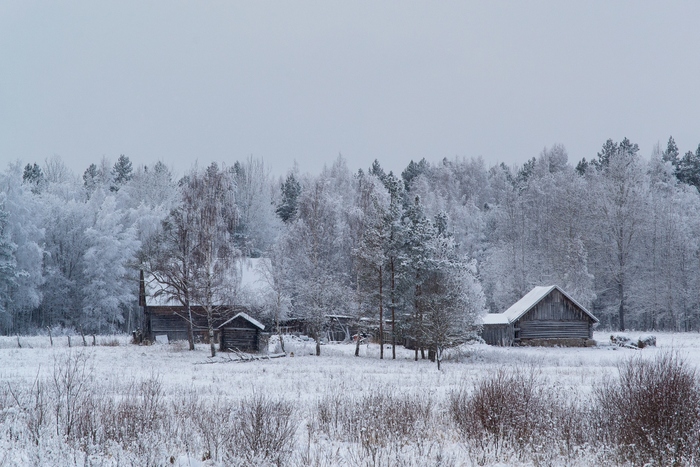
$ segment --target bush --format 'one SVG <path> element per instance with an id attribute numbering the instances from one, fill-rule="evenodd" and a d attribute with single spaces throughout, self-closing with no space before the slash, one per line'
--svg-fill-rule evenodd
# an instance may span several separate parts
<path id="1" fill-rule="evenodd" d="M 638 356 L 619 365 L 619 379 L 615 381 L 606 381 L 596 392 L 598 402 L 601 433 L 602 439 L 615 445 L 625 460 L 641 465 L 650 462 L 654 465 L 694 465 L 699 457 L 697 434 L 700 427 L 700 392 L 695 370 L 689 367 L 676 351 L 657 354 L 654 359 L 646 360 Z"/>
<path id="2" fill-rule="evenodd" d="M 317 403 L 313 429 L 318 430 L 332 440 L 355 444 L 358 448 L 358 464 L 366 462 L 371 465 L 383 464 L 381 458 L 391 452 L 398 453 L 401 447 L 411 444 L 420 450 L 426 438 L 430 437 L 429 431 L 432 418 L 433 404 L 429 396 L 420 396 L 398 395 L 386 390 L 375 390 L 360 396 L 333 394 L 327 395 Z"/>
<path id="3" fill-rule="evenodd" d="M 536 464 L 549 464 L 556 465 L 583 453 L 590 438 L 590 409 L 569 389 L 557 388 L 546 385 L 535 368 L 524 371 L 508 368 L 501 368 L 493 374 L 475 383 L 471 391 L 465 386 L 449 395 L 448 411 L 458 430 L 467 442 L 467 446 L 481 463 L 504 460 L 501 458 L 515 455 L 521 460 L 528 458 Z"/>
<path id="4" fill-rule="evenodd" d="M 237 428 L 234 440 L 236 452 L 240 453 L 248 462 L 255 461 L 264 461 L 273 463 L 277 465 L 283 465 L 290 454 L 293 446 L 296 432 L 296 425 L 294 419 L 294 410 L 291 403 L 284 401 L 279 401 L 263 395 L 257 395 L 241 401 L 239 410 L 237 414 Z"/>
<path id="5" fill-rule="evenodd" d="M 521 446 L 534 443 L 534 436 L 543 435 L 542 431 L 547 425 L 545 421 L 546 405 L 537 376 L 534 371 L 525 372 L 501 368 L 494 374 L 477 382 L 471 395 L 465 387 L 450 396 L 450 412 L 458 428 L 467 438 L 492 443 L 497 453 L 506 445 Z"/>
<path id="6" fill-rule="evenodd" d="M 395 395 L 387 391 L 374 391 L 357 398 L 351 396 L 329 395 L 320 400 L 317 405 L 316 422 L 321 431 L 331 437 L 341 441 L 369 443 L 385 445 L 390 441 L 405 439 L 416 433 L 420 433 L 422 428 L 426 427 L 431 417 L 432 405 L 430 398 L 413 396 Z"/>

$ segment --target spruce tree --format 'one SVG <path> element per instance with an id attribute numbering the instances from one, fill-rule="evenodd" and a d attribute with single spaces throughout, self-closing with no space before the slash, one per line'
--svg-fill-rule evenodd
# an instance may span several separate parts
<path id="1" fill-rule="evenodd" d="M 700 190 L 700 146 L 699 146 L 695 153 L 688 151 L 678 162 L 676 166 L 676 177 L 681 182 L 695 187 Z"/>
<path id="2" fill-rule="evenodd" d="M 377 177 L 383 184 L 385 181 L 387 176 L 384 171 L 377 159 L 375 159 L 370 168 L 368 172 L 371 175 L 373 175 Z"/>
<path id="3" fill-rule="evenodd" d="M 281 187 L 282 195 L 281 203 L 277 206 L 276 213 L 285 223 L 289 223 L 296 219 L 298 208 L 298 199 L 301 192 L 301 185 L 296 179 L 293 173 L 290 173 Z"/>
<path id="4" fill-rule="evenodd" d="M 585 156 L 576 166 L 575 171 L 581 176 L 585 175 L 586 172 L 590 164 L 589 163 L 586 159 Z"/>
<path id="5" fill-rule="evenodd" d="M 403 180 L 404 180 L 405 189 L 408 193 L 410 190 L 411 184 L 414 179 L 420 175 L 426 172 L 428 165 L 427 161 L 423 158 L 419 163 L 415 163 L 412 159 L 409 163 L 405 170 L 401 174 Z"/>
<path id="6" fill-rule="evenodd" d="M 663 162 L 671 162 L 674 167 L 678 164 L 680 154 L 677 146 L 672 136 L 670 136 L 667 145 L 667 149 L 663 152 L 662 157 Z"/>
<path id="7" fill-rule="evenodd" d="M 31 186 L 32 193 L 38 194 L 43 186 L 45 181 L 43 172 L 40 166 L 39 167 L 36 163 L 32 164 L 27 164 L 24 169 L 23 176 L 23 182 Z"/>
<path id="8" fill-rule="evenodd" d="M 113 184 L 110 188 L 111 191 L 118 191 L 120 187 L 132 179 L 133 175 L 133 171 L 132 164 L 128 157 L 122 154 L 119 157 L 112 169 Z"/>
<path id="9" fill-rule="evenodd" d="M 88 199 L 95 190 L 99 182 L 100 176 L 99 171 L 96 165 L 93 162 L 84 172 L 82 177 L 83 179 L 84 187 L 87 193 Z"/>

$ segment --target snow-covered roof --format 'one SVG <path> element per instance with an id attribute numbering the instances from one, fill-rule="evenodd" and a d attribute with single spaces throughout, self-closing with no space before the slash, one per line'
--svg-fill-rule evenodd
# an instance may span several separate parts
<path id="1" fill-rule="evenodd" d="M 529 292 L 514 304 L 502 313 L 493 313 L 483 316 L 483 324 L 509 324 L 518 320 L 555 289 L 556 289 L 571 301 L 595 322 L 600 321 L 584 307 L 570 296 L 566 292 L 556 285 L 550 286 L 536 286 Z"/>
<path id="2" fill-rule="evenodd" d="M 248 314 L 243 312 L 239 312 L 239 313 L 223 323 L 222 323 L 220 327 L 222 327 L 226 325 L 237 318 L 240 317 L 248 321 L 252 324 L 257 327 L 261 330 L 264 330 L 265 326 L 261 323 L 248 315 Z"/>
<path id="3" fill-rule="evenodd" d="M 269 290 L 269 285 L 266 281 L 262 271 L 265 267 L 269 267 L 270 262 L 269 258 L 247 258 L 240 261 L 237 265 L 241 288 L 253 292 Z"/>
<path id="4" fill-rule="evenodd" d="M 264 292 L 269 286 L 265 281 L 261 271 L 262 263 L 270 260 L 265 258 L 246 258 L 237 262 L 235 269 L 229 275 L 229 287 L 224 293 L 225 296 L 218 299 L 219 304 L 226 305 L 230 304 L 234 302 L 238 304 L 244 297 Z M 160 283 L 152 275 L 145 275 L 145 282 L 146 304 L 149 306 L 179 306 L 181 303 L 170 294 L 161 292 L 167 290 L 167 286 Z M 198 305 L 196 302 L 191 305 Z"/>
<path id="5" fill-rule="evenodd" d="M 500 324 L 509 324 L 507 317 L 502 313 L 488 313 L 482 317 L 483 324 L 489 324 L 493 325 Z"/>

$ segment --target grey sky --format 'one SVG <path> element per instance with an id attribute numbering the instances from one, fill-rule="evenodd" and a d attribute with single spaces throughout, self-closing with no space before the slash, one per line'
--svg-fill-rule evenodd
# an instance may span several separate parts
<path id="1" fill-rule="evenodd" d="M 483 156 L 488 165 L 500 162 L 521 163 L 555 143 L 565 144 L 571 161 L 593 157 L 607 138 L 631 138 L 647 156 L 655 143 L 673 135 L 682 152 L 696 149 L 700 140 L 700 2 L 585 1 L 383 2 L 172 2 L 38 2 L 6 0 L 0 3 L 0 165 L 13 161 L 40 162 L 56 153 L 78 174 L 105 155 L 113 161 L 122 153 L 140 164 L 163 160 L 182 172 L 195 162 L 223 161 L 229 164 L 252 155 L 261 157 L 281 175 L 297 160 L 302 170 L 316 172 L 342 152 L 353 171 L 378 158 L 386 168 L 401 172 L 409 160 Z"/>

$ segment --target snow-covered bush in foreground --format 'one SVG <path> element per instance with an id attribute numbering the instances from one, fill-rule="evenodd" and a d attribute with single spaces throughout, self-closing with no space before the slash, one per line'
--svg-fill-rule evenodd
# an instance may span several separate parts
<path id="1" fill-rule="evenodd" d="M 622 458 L 638 465 L 696 465 L 700 460 L 700 448 L 698 437 L 700 426 L 700 389 L 695 369 L 689 366 L 677 352 L 667 351 L 659 354 L 653 360 L 644 360 L 639 357 L 629 359 L 619 364 L 619 379 L 615 381 L 606 381 L 596 392 L 603 441 L 616 445 Z"/>

